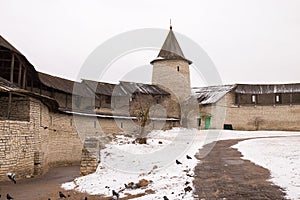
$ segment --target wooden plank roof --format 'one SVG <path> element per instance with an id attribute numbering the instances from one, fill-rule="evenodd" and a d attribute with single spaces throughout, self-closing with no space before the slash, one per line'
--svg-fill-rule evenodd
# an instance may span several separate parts
<path id="1" fill-rule="evenodd" d="M 38 76 L 41 82 L 41 83 L 50 88 L 64 92 L 68 94 L 72 94 L 85 97 L 91 97 L 95 96 L 94 93 L 89 90 L 84 84 L 66 79 L 54 76 L 40 72 L 38 72 Z"/>
<path id="2" fill-rule="evenodd" d="M 158 60 L 162 60 L 166 59 L 169 60 L 184 60 L 188 62 L 190 64 L 193 62 L 191 61 L 186 58 L 185 57 L 177 40 L 173 31 L 172 30 L 172 26 L 170 26 L 170 30 L 159 53 L 156 59 L 151 62 L 151 64 L 156 61 Z"/>
<path id="3" fill-rule="evenodd" d="M 24 55 L 19 51 L 12 45 L 0 35 L 0 46 L 2 46 L 20 55 Z"/>
<path id="4" fill-rule="evenodd" d="M 246 94 L 266 94 L 285 93 L 299 93 L 300 91 L 300 83 L 294 83 L 290 84 L 238 84 L 235 90 L 235 93 Z"/>
<path id="5" fill-rule="evenodd" d="M 155 85 L 154 85 L 139 83 L 132 82 L 120 81 L 120 85 L 126 90 L 128 94 L 138 93 L 143 94 L 160 95 L 171 95 L 168 92 Z"/>
<path id="6" fill-rule="evenodd" d="M 37 72 L 33 65 L 29 62 L 27 58 L 17 49 L 5 39 L 0 35 L 0 48 L 1 50 L 5 50 L 11 53 L 14 53 L 19 61 L 23 63 L 26 67 L 27 68 L 27 72 L 31 74 L 30 75 L 33 79 L 37 80 Z"/>
<path id="7" fill-rule="evenodd" d="M 116 86 L 116 84 L 102 82 L 98 82 L 96 81 L 83 79 L 82 83 L 86 84 L 91 90 L 97 94 L 103 95 L 112 96 L 114 90 Z"/>
<path id="8" fill-rule="evenodd" d="M 233 90 L 236 86 L 237 85 L 221 85 L 219 86 L 212 86 L 195 88 L 193 89 L 194 95 L 194 97 L 198 100 L 199 104 L 205 105 L 208 104 L 212 104 L 216 103 L 220 100 L 229 92 Z"/>

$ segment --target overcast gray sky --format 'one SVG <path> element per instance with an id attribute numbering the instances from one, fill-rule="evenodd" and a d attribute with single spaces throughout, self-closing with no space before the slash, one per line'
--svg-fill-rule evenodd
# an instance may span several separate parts
<path id="1" fill-rule="evenodd" d="M 213 61 L 224 83 L 275 83 L 300 82 L 299 74 L 300 68 L 300 0 L 207 0 L 181 1 L 167 0 L 163 1 L 129 0 L 125 1 L 73 0 L 28 0 L 24 1 L 10 0 L 0 0 L 0 34 L 10 42 L 25 55 L 32 64 L 40 71 L 75 80 L 81 66 L 90 53 L 103 42 L 118 34 L 135 29 L 148 28 L 157 28 L 168 29 L 171 17 L 174 30 L 192 39 L 202 47 Z M 153 52 L 146 55 L 144 59 L 147 65 L 159 52 Z M 120 67 L 130 65 L 134 55 L 125 59 Z M 115 83 L 115 77 L 104 79 Z M 196 86 L 201 83 L 194 80 L 192 84 Z"/>

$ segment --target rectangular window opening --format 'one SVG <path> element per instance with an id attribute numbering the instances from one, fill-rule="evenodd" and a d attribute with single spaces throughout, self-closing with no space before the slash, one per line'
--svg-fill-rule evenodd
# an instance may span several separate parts
<path id="1" fill-rule="evenodd" d="M 252 103 L 256 103 L 256 95 L 252 95 L 251 97 L 251 101 Z"/>
<path id="2" fill-rule="evenodd" d="M 281 103 L 281 95 L 280 94 L 276 94 L 275 99 L 276 104 L 277 103 Z"/>

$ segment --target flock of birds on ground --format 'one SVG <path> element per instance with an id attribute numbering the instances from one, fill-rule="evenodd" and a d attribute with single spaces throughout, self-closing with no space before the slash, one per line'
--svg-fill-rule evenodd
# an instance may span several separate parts
<path id="1" fill-rule="evenodd" d="M 14 173 L 9 172 L 8 174 L 7 172 L 7 177 L 15 184 L 16 184 L 15 175 Z M 114 190 L 112 190 L 112 196 L 111 200 L 118 200 L 120 195 L 119 194 L 119 193 Z M 69 197 L 71 196 L 69 195 L 67 195 L 67 196 L 60 191 L 59 190 L 58 196 L 59 194 L 59 198 L 64 199 L 68 198 Z M 11 200 L 14 199 L 11 195 L 7 193 L 6 198 L 7 200 Z M 182 165 L 182 163 L 178 160 L 175 161 L 177 165 Z M 163 200 L 168 200 L 170 199 L 166 196 L 163 196 Z M 188 159 L 192 159 L 193 158 L 188 155 L 186 155 L 187 160 Z M 81 200 L 89 200 L 87 199 L 89 198 L 85 197 Z M 51 200 L 51 198 L 48 198 L 48 200 Z M 1 195 L 0 193 L 0 197 L 1 199 Z"/>

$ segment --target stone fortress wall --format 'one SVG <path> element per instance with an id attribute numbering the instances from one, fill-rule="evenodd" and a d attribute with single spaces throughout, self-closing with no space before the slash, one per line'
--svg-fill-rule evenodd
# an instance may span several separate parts
<path id="1" fill-rule="evenodd" d="M 121 118 L 117 119 L 111 118 L 102 118 L 94 116 L 78 115 L 67 114 L 62 112 L 52 112 L 42 101 L 29 97 L 23 97 L 13 96 L 12 101 L 13 107 L 10 114 L 11 120 L 0 120 L 0 181 L 7 181 L 6 173 L 12 172 L 17 174 L 16 178 L 21 179 L 43 174 L 51 167 L 78 164 L 81 162 L 82 170 L 82 174 L 90 173 L 92 162 L 85 161 L 92 159 L 90 155 L 87 156 L 86 149 L 83 148 L 85 138 L 100 138 L 104 135 L 113 135 L 124 131 L 131 132 L 138 131 L 139 126 L 134 119 Z M 168 129 L 174 126 L 178 126 L 178 123 L 171 121 L 154 121 L 147 127 L 148 131 L 154 129 Z M 0 108 L 2 114 L 7 113 L 7 107 L 2 105 Z M 7 97 L 1 97 L 0 101 L 7 102 Z"/>
<path id="2" fill-rule="evenodd" d="M 211 129 L 223 129 L 223 124 L 232 124 L 234 130 L 238 130 L 253 131 L 257 130 L 288 131 L 300 131 L 300 104 L 288 105 L 277 104 L 271 105 L 236 105 L 235 100 L 235 96 L 234 92 L 229 92 L 219 101 L 217 103 L 199 107 L 200 113 L 204 113 L 211 114 Z"/>

